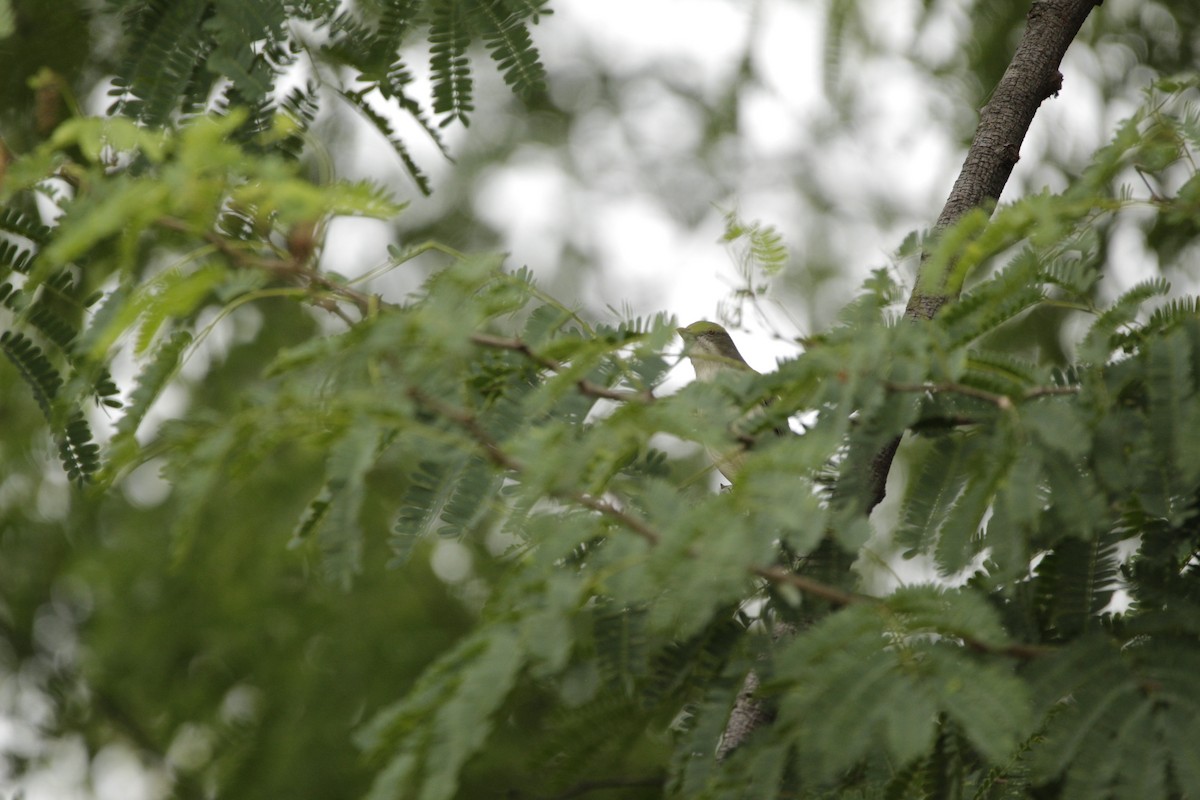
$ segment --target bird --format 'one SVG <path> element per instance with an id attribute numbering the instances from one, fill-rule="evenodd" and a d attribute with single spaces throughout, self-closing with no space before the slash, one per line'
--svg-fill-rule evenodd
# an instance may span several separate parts
<path id="1" fill-rule="evenodd" d="M 703 319 L 687 326 L 675 329 L 684 341 L 684 353 L 690 360 L 699 382 L 712 382 L 718 380 L 722 374 L 761 374 L 746 362 L 727 330 L 718 324 Z M 716 451 L 707 446 L 706 450 L 717 468 L 726 479 L 733 483 L 744 462 L 747 448 L 743 437 L 737 437 L 743 440 L 723 451 Z M 787 427 L 776 427 L 775 434 L 782 436 L 789 432 Z"/>
<path id="2" fill-rule="evenodd" d="M 700 320 L 688 326 L 676 329 L 684 342 L 684 352 L 690 359 L 698 381 L 707 382 L 714 381 L 723 370 L 730 370 L 759 374 L 744 359 L 727 330 L 720 325 L 706 320 Z"/>

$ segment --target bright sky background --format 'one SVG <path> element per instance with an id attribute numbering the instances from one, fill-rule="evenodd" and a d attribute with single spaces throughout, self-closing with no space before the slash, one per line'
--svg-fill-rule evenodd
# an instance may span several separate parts
<path id="1" fill-rule="evenodd" d="M 700 318 L 716 319 L 718 304 L 738 281 L 733 256 L 719 241 L 724 209 L 778 228 L 796 257 L 787 270 L 805 271 L 805 201 L 793 189 L 791 173 L 804 168 L 832 199 L 840 279 L 832 282 L 827 296 L 772 312 L 767 323 L 748 315 L 736 337 L 753 366 L 769 371 L 778 357 L 796 353 L 795 346 L 770 334 L 805 335 L 825 325 L 871 269 L 883 266 L 908 232 L 932 224 L 960 167 L 963 151 L 942 120 L 973 115 L 911 65 L 905 54 L 917 47 L 928 59 L 950 55 L 965 23 L 949 5 L 915 42 L 916 0 L 874 0 L 881 13 L 863 13 L 880 51 L 860 60 L 846 51 L 841 81 L 871 104 L 855 111 L 863 123 L 835 140 L 816 144 L 815 129 L 835 113 L 821 86 L 825 3 L 787 0 L 625 0 L 557 0 L 553 14 L 531 29 L 550 76 L 550 91 L 558 104 L 586 103 L 587 83 L 572 76 L 584 68 L 579 54 L 588 54 L 617 72 L 633 76 L 653 65 L 708 102 L 716 103 L 750 36 L 760 85 L 741 96 L 736 151 L 728 153 L 735 186 L 728 192 L 673 161 L 689 151 L 698 133 L 695 111 L 650 82 L 622 96 L 622 115 L 583 115 L 568 151 L 575 175 L 562 163 L 563 153 L 532 142 L 519 148 L 509 161 L 489 167 L 471 198 L 475 213 L 500 233 L 512 267 L 527 265 L 561 300 L 630 309 L 639 316 L 667 310 L 685 324 Z M 1036 156 L 1019 163 L 1009 187 L 1024 193 L 1045 147 L 1068 147 L 1082 162 L 1132 107 L 1104 108 L 1084 77 L 1099 67 L 1074 51 L 1066 57 L 1064 94 L 1043 105 L 1022 153 Z M 347 275 L 383 260 L 387 233 L 379 223 L 344 219 L 336 223 L 325 265 Z M 358 133 L 358 156 L 344 171 L 394 180 L 402 195 L 412 189 L 387 147 L 366 127 Z M 435 195 L 430 201 L 416 197 L 405 218 L 417 223 L 461 198 L 438 197 L 438 179 L 452 169 L 416 132 L 405 139 L 434 179 Z M 448 138 L 455 155 L 470 149 L 474 137 L 488 135 L 488 91 L 503 92 L 487 65 L 479 63 L 478 110 L 470 130 L 451 126 Z M 568 238 L 586 252 L 590 267 L 570 293 L 559 292 L 562 247 Z M 691 207 L 667 208 L 657 188 L 666 179 L 695 183 Z M 903 211 L 886 226 L 860 208 L 881 196 Z M 647 154 L 677 168 L 666 176 L 646 172 Z M 677 369 L 673 386 L 691 378 Z M 637 19 L 637 25 L 614 25 L 618 19 Z"/>

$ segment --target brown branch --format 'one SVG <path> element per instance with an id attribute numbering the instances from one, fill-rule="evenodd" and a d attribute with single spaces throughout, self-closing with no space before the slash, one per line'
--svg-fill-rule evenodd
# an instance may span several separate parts
<path id="1" fill-rule="evenodd" d="M 769 723 L 771 713 L 757 698 L 758 674 L 751 670 L 738 696 L 716 755 L 720 761 L 738 748 L 758 727 Z M 524 470 L 524 465 L 506 452 L 486 431 L 472 412 L 452 407 L 414 388 L 407 392 L 417 403 L 462 427 L 483 450 L 490 461 L 498 467 L 518 473 Z M 882 605 L 883 601 L 877 598 L 850 592 L 777 566 L 748 568 L 749 574 L 773 583 L 787 585 L 805 594 L 822 599 L 838 607 L 867 603 Z M 664 538 L 649 522 L 606 501 L 586 493 L 569 490 L 552 490 L 550 494 L 606 516 L 640 536 L 652 546 L 659 544 Z M 977 652 L 1020 658 L 1031 658 L 1049 651 L 1035 646 L 1018 644 L 995 646 L 969 636 L 959 635 L 958 639 L 967 647 Z M 526 352 L 532 359 L 539 359 L 519 340 L 500 340 L 480 334 L 481 344 Z M 563 796 L 576 796 L 609 786 L 585 783 Z M 685 558 L 696 558 L 696 552 L 690 548 L 683 553 Z"/>
<path id="2" fill-rule="evenodd" d="M 1024 399 L 1033 399 L 1046 396 L 1073 395 L 1079 393 L 1081 387 L 1075 386 L 1053 386 L 1051 387 L 1040 387 L 1027 391 L 1024 396 Z"/>
<path id="3" fill-rule="evenodd" d="M 409 389 L 407 393 L 415 402 L 462 427 L 468 434 L 484 451 L 489 460 L 498 467 L 517 473 L 526 471 L 526 466 L 506 452 L 479 423 L 475 415 L 465 410 L 455 408 L 439 401 L 414 387 Z M 610 502 L 597 498 L 587 493 L 568 490 L 551 490 L 551 495 L 597 512 L 619 523 L 640 536 L 652 545 L 658 544 L 663 538 L 648 522 L 623 510 Z"/>
<path id="4" fill-rule="evenodd" d="M 477 444 L 481 446 L 490 461 L 495 465 L 503 469 L 519 473 L 525 470 L 525 466 L 506 452 L 501 447 L 479 423 L 477 417 L 468 411 L 443 403 L 415 387 L 407 389 L 408 396 L 420 405 L 463 428 Z"/>
<path id="5" fill-rule="evenodd" d="M 183 220 L 173 217 L 162 217 L 157 220 L 158 225 L 166 229 L 202 238 L 239 268 L 250 268 L 264 270 L 290 283 L 319 290 L 333 297 L 353 304 L 362 316 L 366 317 L 380 304 L 377 298 L 331 280 L 298 255 L 288 260 L 263 258 L 238 246 L 231 240 L 212 230 L 197 230 Z M 348 324 L 354 323 L 336 303 L 323 298 L 314 298 L 314 303 L 339 317 Z"/>
<path id="6" fill-rule="evenodd" d="M 479 423 L 475 415 L 465 410 L 448 405 L 414 387 L 406 393 L 418 404 L 463 428 L 467 433 L 483 450 L 488 459 L 497 467 L 518 473 L 526 469 L 524 465 L 505 451 Z M 748 568 L 750 574 L 776 584 L 788 585 L 808 595 L 819 598 L 839 607 L 865 603 L 882 604 L 882 599 L 871 596 L 850 592 L 777 566 Z M 612 503 L 583 492 L 559 490 L 550 492 L 552 496 L 572 502 L 610 518 L 642 537 L 652 546 L 661 543 L 663 535 L 645 520 L 622 509 Z M 965 645 L 976 651 L 1025 658 L 1044 654 L 1048 649 L 1025 645 L 993 646 L 967 636 L 959 636 Z M 696 552 L 690 549 L 684 552 L 686 557 L 695 558 Z"/>
<path id="7" fill-rule="evenodd" d="M 746 741 L 755 730 L 770 723 L 774 715 L 757 695 L 760 681 L 757 671 L 751 670 L 747 675 L 726 724 L 716 755 L 718 761 L 722 761 Z M 838 607 L 866 604 L 883 605 L 884 601 L 879 598 L 850 592 L 776 566 L 751 568 L 752 573 L 772 583 L 790 586 L 806 594 L 820 598 Z M 953 636 L 974 652 L 1020 659 L 1031 659 L 1054 651 L 1050 648 L 1023 644 L 993 645 L 968 635 L 958 634 Z M 775 632 L 776 638 L 795 636 L 795 629 L 788 626 Z"/>
<path id="8" fill-rule="evenodd" d="M 163 217 L 156 222 L 166 229 L 202 238 L 238 267 L 265 270 L 291 283 L 320 290 L 338 300 L 343 300 L 353 304 L 364 319 L 376 309 L 385 305 L 378 297 L 364 293 L 332 280 L 306 262 L 312 251 L 311 247 L 298 247 L 289 242 L 293 251 L 291 259 L 266 259 L 238 247 L 234 242 L 212 230 L 197 231 L 185 221 L 174 217 Z M 537 364 L 559 374 L 568 368 L 565 364 L 537 353 L 520 339 L 499 337 L 483 333 L 472 333 L 469 339 L 478 345 L 518 352 Z M 624 402 L 654 402 L 656 398 L 650 389 L 636 392 L 612 389 L 581 378 L 576 383 L 578 390 L 586 396 Z M 314 304 L 338 316 L 350 326 L 354 323 L 342 310 L 336 301 L 328 298 L 313 298 Z"/>
<path id="9" fill-rule="evenodd" d="M 849 592 L 777 566 L 771 567 L 753 567 L 752 573 L 772 583 L 788 585 L 804 593 L 820 598 L 840 607 L 865 602 L 880 602 L 875 598 Z"/>
<path id="10" fill-rule="evenodd" d="M 759 695 L 761 680 L 756 670 L 750 670 L 746 675 L 717 745 L 715 756 L 718 762 L 723 761 L 746 741 L 754 731 L 773 722 L 775 717 L 774 711 Z"/>
<path id="11" fill-rule="evenodd" d="M 1019 151 L 1038 108 L 1044 100 L 1056 94 L 1062 88 L 1061 61 L 1088 15 L 1103 0 L 1034 0 L 1027 16 L 1027 25 L 1010 63 L 987 104 L 981 111 L 976 133 L 952 190 L 934 227 L 935 234 L 944 231 L 973 209 L 997 201 L 1019 157 Z M 922 273 L 927 262 L 923 260 L 904 315 L 911 320 L 930 320 L 949 299 L 945 273 L 932 282 Z M 868 491 L 865 508 L 867 514 L 885 498 L 887 477 L 901 438 L 897 437 L 877 451 L 868 468 Z"/>
<path id="12" fill-rule="evenodd" d="M 1098 0 L 1034 0 L 1027 16 L 1027 25 L 1010 63 L 987 104 L 981 111 L 978 127 L 957 179 L 934 227 L 935 235 L 947 229 L 969 212 L 998 199 L 1019 157 L 1019 151 L 1037 110 L 1043 101 L 1057 94 L 1063 85 L 1059 67 L 1067 49 Z M 918 288 L 910 298 L 906 314 L 910 319 L 930 319 L 950 297 Z"/>
<path id="13" fill-rule="evenodd" d="M 470 336 L 472 342 L 484 346 L 515 351 L 521 353 L 531 360 L 553 371 L 557 371 L 562 367 L 559 362 L 536 353 L 521 339 L 501 337 L 482 333 L 475 333 Z"/>
<path id="14" fill-rule="evenodd" d="M 499 337 L 483 333 L 475 333 L 470 336 L 471 341 L 482 346 L 508 350 L 520 353 L 535 363 L 553 372 L 561 373 L 568 367 L 563 363 L 535 352 L 526 342 L 516 338 Z M 652 402 L 657 399 L 650 390 L 635 392 L 611 389 L 581 378 L 575 384 L 583 395 L 625 402 Z"/>
<path id="15" fill-rule="evenodd" d="M 1015 407 L 1012 398 L 1006 395 L 991 392 L 967 385 L 953 382 L 933 383 L 919 383 L 913 384 L 885 382 L 884 386 L 890 391 L 899 392 L 938 393 L 956 393 L 986 401 L 1005 411 L 1011 410 Z M 1047 386 L 1032 388 L 1023 393 L 1020 399 L 1023 401 L 1048 396 L 1074 395 L 1079 393 L 1081 387 L 1073 386 Z"/>
<path id="16" fill-rule="evenodd" d="M 584 493 L 570 492 L 566 496 L 571 500 L 584 507 L 594 510 L 619 522 L 648 541 L 652 545 L 658 544 L 662 538 L 660 534 L 644 520 L 628 513 L 608 502 Z"/>
<path id="17" fill-rule="evenodd" d="M 773 583 L 789 585 L 805 593 L 825 600 L 838 607 L 861 604 L 883 605 L 885 601 L 880 598 L 846 591 L 778 567 L 753 568 L 753 573 Z M 1040 657 L 1057 651 L 1052 647 L 1017 643 L 1001 645 L 991 644 L 967 634 L 955 633 L 947 635 L 962 642 L 970 650 L 984 654 L 997 655 L 1026 660 Z"/>
<path id="18" fill-rule="evenodd" d="M 885 389 L 895 392 L 935 393 L 954 393 L 986 401 L 996 406 L 1003 411 L 1011 410 L 1014 406 L 1011 399 L 1006 395 L 994 393 L 966 385 L 952 382 L 940 383 L 924 383 L 912 384 L 884 382 Z"/>
<path id="19" fill-rule="evenodd" d="M 910 426 L 910 430 L 916 432 L 928 430 L 940 430 L 977 425 L 983 422 L 981 418 L 958 415 L 944 415 L 923 418 L 916 421 Z"/>
<path id="20" fill-rule="evenodd" d="M 1005 645 L 992 645 L 972 637 L 959 634 L 955 638 L 959 639 L 970 650 L 987 655 L 999 655 L 1022 660 L 1030 660 L 1055 653 L 1057 649 L 1053 647 L 1016 643 Z"/>

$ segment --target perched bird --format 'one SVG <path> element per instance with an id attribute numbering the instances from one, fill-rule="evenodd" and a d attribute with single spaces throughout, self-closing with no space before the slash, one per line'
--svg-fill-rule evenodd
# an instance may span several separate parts
<path id="1" fill-rule="evenodd" d="M 695 371 L 697 380 L 704 382 L 714 381 L 723 373 L 733 372 L 759 374 L 743 358 L 728 332 L 718 324 L 702 320 L 677 330 L 684 342 L 684 354 L 688 356 Z M 740 441 L 721 453 L 706 447 L 708 453 L 721 473 L 732 483 L 745 460 L 746 444 Z M 776 435 L 784 435 L 789 431 L 786 427 L 775 428 Z"/>
<path id="2" fill-rule="evenodd" d="M 706 382 L 714 380 L 723 370 L 733 370 L 758 374 L 745 360 L 738 350 L 730 335 L 721 325 L 703 320 L 677 330 L 684 342 L 684 351 L 691 361 L 698 380 Z"/>

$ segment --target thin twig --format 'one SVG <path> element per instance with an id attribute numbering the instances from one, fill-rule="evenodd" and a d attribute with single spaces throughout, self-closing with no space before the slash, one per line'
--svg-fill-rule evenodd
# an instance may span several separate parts
<path id="1" fill-rule="evenodd" d="M 482 346 L 508 350 L 520 353 L 535 363 L 553 372 L 561 373 L 568 367 L 563 363 L 535 352 L 526 342 L 516 338 L 499 337 L 483 333 L 473 333 L 470 337 L 471 341 Z M 575 384 L 583 395 L 623 402 L 637 402 L 648 403 L 657 400 L 651 390 L 633 391 L 625 391 L 608 388 L 585 379 L 580 379 Z"/>
<path id="2" fill-rule="evenodd" d="M 236 246 L 227 238 L 212 230 L 196 230 L 185 221 L 174 217 L 160 217 L 156 223 L 166 229 L 202 238 L 238 267 L 262 269 L 286 280 L 320 290 L 354 305 L 363 317 L 368 316 L 379 304 L 379 299 L 334 281 L 300 259 L 277 259 L 263 258 Z M 316 300 L 317 304 L 351 324 L 351 320 L 334 304 Z"/>
<path id="3" fill-rule="evenodd" d="M 1045 396 L 1068 395 L 1074 395 L 1080 392 L 1081 387 L 1077 386 L 1050 386 L 1046 387 L 1040 387 L 1027 391 L 1024 395 L 1024 399 L 1033 399 Z"/>
<path id="4" fill-rule="evenodd" d="M 454 408 L 435 399 L 415 388 L 410 388 L 407 394 L 419 404 L 462 427 L 483 450 L 494 464 L 504 469 L 518 473 L 526 471 L 526 466 L 506 452 L 479 423 L 475 415 L 465 410 Z M 610 502 L 587 493 L 567 490 L 551 490 L 551 495 L 597 512 L 619 523 L 640 536 L 652 545 L 658 544 L 663 537 L 648 522 L 623 510 Z"/>
<path id="5" fill-rule="evenodd" d="M 867 602 L 879 602 L 876 598 L 849 592 L 800 574 L 795 573 L 776 566 L 771 567 L 751 567 L 751 573 L 772 583 L 788 585 L 802 592 L 825 600 L 838 607 Z"/>
<path id="6" fill-rule="evenodd" d="M 473 440 L 482 447 L 489 460 L 500 468 L 519 473 L 525 471 L 525 466 L 502 448 L 479 423 L 476 416 L 468 411 L 450 406 L 412 386 L 407 392 L 408 396 L 420 405 L 453 422 L 466 430 Z"/>
<path id="7" fill-rule="evenodd" d="M 1008 411 L 1015 407 L 1010 396 L 990 392 L 971 386 L 953 382 L 933 383 L 918 383 L 912 384 L 885 382 L 885 386 L 888 390 L 898 392 L 941 393 L 955 393 L 980 399 L 995 405 L 1001 410 Z M 1028 400 L 1046 396 L 1072 395 L 1079 394 L 1080 386 L 1047 386 L 1033 388 L 1023 393 L 1020 400 Z"/>
<path id="8" fill-rule="evenodd" d="M 298 257 L 290 259 L 266 259 L 238 247 L 227 238 L 212 230 L 197 231 L 183 220 L 172 217 L 161 217 L 157 223 L 166 229 L 202 238 L 238 267 L 263 269 L 293 283 L 321 290 L 336 299 L 348 301 L 356 307 L 363 318 L 370 316 L 376 309 L 388 305 L 375 296 L 357 290 L 348 285 L 333 281 Z M 511 350 L 520 353 L 535 363 L 553 372 L 562 373 L 568 365 L 537 353 L 520 339 L 498 337 L 483 333 L 473 333 L 470 337 L 473 342 L 482 346 Z M 657 399 L 651 390 L 623 391 L 606 387 L 586 379 L 576 381 L 577 388 L 584 395 L 613 401 L 650 403 Z M 354 324 L 337 303 L 329 298 L 314 298 L 313 303 L 336 315 L 349 325 Z"/>
<path id="9" fill-rule="evenodd" d="M 644 520 L 630 514 L 610 503 L 585 493 L 567 492 L 566 496 L 578 504 L 607 516 L 624 525 L 653 545 L 658 544 L 663 537 Z"/>
<path id="10" fill-rule="evenodd" d="M 959 634 L 955 636 L 973 651 L 988 655 L 1000 655 L 1023 660 L 1029 660 L 1050 655 L 1057 651 L 1055 647 L 1016 643 L 1005 645 L 992 645 L 970 636 Z"/>
<path id="11" fill-rule="evenodd" d="M 1014 407 L 1011 400 L 1007 395 L 998 394 L 966 385 L 952 382 L 938 383 L 919 383 L 913 384 L 885 382 L 885 389 L 896 392 L 939 393 L 955 393 L 983 400 L 997 406 L 1001 410 L 1010 410 Z"/>
<path id="12" fill-rule="evenodd" d="M 773 583 L 791 586 L 806 594 L 820 598 L 840 607 L 859 604 L 884 605 L 884 599 L 871 596 L 849 592 L 779 567 L 754 567 L 752 573 Z M 959 640 L 968 648 L 979 653 L 1022 659 L 1031 659 L 1054 653 L 1055 649 L 1050 647 L 1017 643 L 1002 645 L 991 644 L 969 635 L 957 633 L 950 636 Z"/>
<path id="13" fill-rule="evenodd" d="M 507 453 L 482 427 L 475 416 L 468 411 L 452 407 L 412 387 L 408 393 L 417 403 L 462 427 L 485 452 L 489 460 L 499 467 L 518 473 L 526 469 L 519 461 Z M 880 605 L 885 601 L 876 597 L 850 592 L 777 566 L 765 567 L 754 566 L 747 569 L 750 574 L 776 584 L 788 585 L 808 595 L 820 598 L 840 607 L 866 603 Z M 660 543 L 664 536 L 645 520 L 622 509 L 610 502 L 586 493 L 567 490 L 551 490 L 550 495 L 597 512 L 615 521 L 643 538 L 652 546 Z M 966 635 L 957 634 L 957 638 L 969 648 L 977 652 L 1027 659 L 1053 652 L 1051 648 L 1017 644 L 999 646 L 990 644 Z M 683 553 L 689 558 L 697 558 L 697 552 L 690 548 Z"/>

